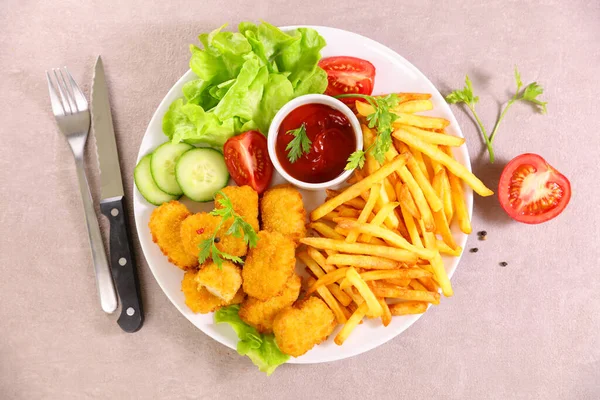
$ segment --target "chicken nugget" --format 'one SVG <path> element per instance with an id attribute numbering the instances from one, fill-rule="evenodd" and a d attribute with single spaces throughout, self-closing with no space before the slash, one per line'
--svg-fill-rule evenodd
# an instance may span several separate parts
<path id="1" fill-rule="evenodd" d="M 294 357 L 301 356 L 318 344 L 324 341 L 333 331 L 336 324 L 336 320 L 334 314 L 322 300 L 313 296 L 292 306 L 288 306 L 277 314 L 273 323 L 273 330 L 278 347 L 284 353 Z"/>
<path id="2" fill-rule="evenodd" d="M 196 275 L 196 281 L 200 286 L 204 287 L 212 294 L 227 302 L 232 300 L 240 288 L 242 284 L 241 268 L 228 261 L 224 261 L 220 269 L 214 262 L 209 262 L 200 267 L 200 269 Z"/>
<path id="3" fill-rule="evenodd" d="M 258 194 L 252 187 L 245 185 L 247 186 L 227 186 L 221 190 L 231 201 L 234 211 L 257 232 L 259 230 L 258 211 Z M 218 193 L 215 199 L 215 208 L 220 209 L 222 207 L 218 201 L 221 197 Z"/>
<path id="4" fill-rule="evenodd" d="M 297 243 L 302 238 L 306 237 L 306 212 L 303 205 L 302 196 L 298 190 L 289 184 L 286 184 L 273 187 L 265 192 L 260 202 L 261 212 L 262 229 L 274 232 L 278 232 L 288 237 Z"/>
<path id="5" fill-rule="evenodd" d="M 185 272 L 182 282 L 182 290 L 184 294 L 186 305 L 195 313 L 199 313 L 204 314 L 215 311 L 223 306 L 234 304 L 239 304 L 243 302 L 245 298 L 244 293 L 240 288 L 231 301 L 227 302 L 212 294 L 204 287 L 199 286 L 196 280 L 197 271 L 193 270 L 190 270 Z"/>
<path id="6" fill-rule="evenodd" d="M 196 267 L 198 264 L 197 256 L 190 255 L 185 249 L 182 243 L 180 232 L 180 228 L 184 220 L 188 218 L 191 214 L 185 205 L 177 201 L 171 201 L 155 208 L 150 217 L 149 226 L 153 241 L 157 244 L 164 255 L 167 256 L 169 261 L 184 270 Z"/>
<path id="7" fill-rule="evenodd" d="M 248 324 L 254 327 L 261 333 L 271 333 L 274 319 L 277 314 L 284 308 L 293 304 L 297 299 L 299 295 L 301 287 L 301 278 L 294 273 L 287 281 L 284 289 L 281 295 L 273 297 L 265 301 L 262 301 L 252 297 L 248 297 L 243 303 L 239 311 L 239 315 L 242 320 Z"/>
<path id="8" fill-rule="evenodd" d="M 198 213 L 188 217 L 181 225 L 181 238 L 185 251 L 189 254 L 198 257 L 199 250 L 198 246 L 203 240 L 210 239 L 221 221 L 221 217 L 215 216 L 208 213 Z M 226 235 L 227 230 L 231 226 L 233 219 L 224 222 L 217 234 L 218 241 L 215 241 L 217 247 L 221 252 L 229 254 L 233 256 L 245 256 L 247 252 L 247 246 L 242 238 L 237 238 L 232 235 Z"/>
<path id="9" fill-rule="evenodd" d="M 261 231 L 258 234 L 258 239 L 257 246 L 249 250 L 242 273 L 244 292 L 250 296 L 265 301 L 272 297 L 280 295 L 282 292 L 288 279 L 294 271 L 296 261 L 295 254 L 295 247 L 294 242 L 290 239 L 277 232 Z"/>

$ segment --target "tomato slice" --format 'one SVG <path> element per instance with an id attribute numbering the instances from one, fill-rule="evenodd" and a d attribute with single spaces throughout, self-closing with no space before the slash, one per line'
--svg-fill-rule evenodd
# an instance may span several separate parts
<path id="1" fill-rule="evenodd" d="M 356 93 L 358 94 L 371 95 L 373 89 L 376 70 L 373 64 L 368 61 L 359 58 L 346 56 L 340 56 L 321 59 L 318 65 L 327 72 L 328 80 L 328 86 L 324 94 L 333 96 Z M 341 100 L 348 104 L 354 104 L 356 99 L 347 98 Z"/>
<path id="2" fill-rule="evenodd" d="M 223 151 L 226 165 L 234 181 L 240 186 L 245 185 L 249 185 L 260 194 L 267 188 L 271 180 L 273 172 L 273 166 L 269 157 L 266 137 L 258 131 L 249 131 L 231 138 L 225 143 Z"/>
<path id="3" fill-rule="evenodd" d="M 507 164 L 501 175 L 498 192 L 500 202 L 504 210 L 514 219 L 520 222 L 531 224 L 538 224 L 549 220 L 560 214 L 566 208 L 571 196 L 571 189 L 569 180 L 545 161 L 541 156 L 535 154 L 527 153 L 516 157 Z"/>

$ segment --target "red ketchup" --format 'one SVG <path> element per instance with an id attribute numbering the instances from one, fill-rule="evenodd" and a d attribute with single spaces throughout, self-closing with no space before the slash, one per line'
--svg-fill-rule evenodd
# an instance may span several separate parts
<path id="1" fill-rule="evenodd" d="M 293 177 L 303 182 L 310 183 L 321 183 L 329 181 L 340 175 L 344 170 L 348 158 L 356 149 L 356 138 L 350 122 L 344 114 L 329 106 L 322 104 L 308 104 L 299 107 L 290 112 L 281 123 L 278 133 L 276 144 L 276 151 L 277 157 L 284 170 Z M 286 133 L 300 127 L 304 123 L 308 138 L 311 140 L 312 144 L 309 152 L 302 155 L 295 163 L 291 163 L 288 158 L 287 145 L 294 139 L 294 135 Z"/>

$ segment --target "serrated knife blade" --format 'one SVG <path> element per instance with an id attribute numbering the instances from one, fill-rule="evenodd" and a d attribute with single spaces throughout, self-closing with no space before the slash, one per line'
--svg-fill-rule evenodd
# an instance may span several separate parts
<path id="1" fill-rule="evenodd" d="M 115 197 L 120 197 L 124 195 L 120 166 L 110 106 L 108 89 L 103 65 L 101 57 L 98 55 L 94 70 L 91 94 L 91 104 L 92 124 L 96 145 L 97 156 L 100 170 L 101 188 L 101 199 L 107 199 Z"/>
<path id="2" fill-rule="evenodd" d="M 100 209 L 103 215 L 107 217 L 110 223 L 109 242 L 111 271 L 121 303 L 121 313 L 117 322 L 125 332 L 134 332 L 140 329 L 144 321 L 144 317 L 138 277 L 129 228 L 128 218 L 117 148 L 110 107 L 109 96 L 102 60 L 100 55 L 96 62 L 92 83 L 91 98 L 92 130 L 94 134 L 101 177 L 101 194 Z"/>

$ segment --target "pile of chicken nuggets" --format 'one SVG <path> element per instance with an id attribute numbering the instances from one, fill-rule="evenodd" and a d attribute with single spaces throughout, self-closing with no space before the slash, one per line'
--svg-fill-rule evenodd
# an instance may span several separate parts
<path id="1" fill-rule="evenodd" d="M 236 213 L 254 228 L 259 238 L 256 247 L 249 249 L 243 239 L 225 234 L 233 221 L 223 221 L 215 240 L 217 248 L 223 253 L 246 258 L 243 267 L 225 260 L 220 268 L 209 259 L 202 265 L 198 264 L 198 246 L 203 240 L 211 238 L 221 221 L 221 217 L 205 213 L 192 214 L 185 205 L 177 201 L 165 203 L 153 211 L 149 224 L 153 240 L 170 262 L 185 271 L 182 283 L 182 288 L 187 306 L 195 313 L 208 313 L 230 304 L 240 304 L 239 317 L 262 333 L 273 333 L 278 346 L 283 353 L 296 357 L 301 355 L 326 339 L 332 332 L 336 324 L 335 315 L 320 298 L 313 296 L 300 299 L 302 280 L 295 272 L 297 245 L 306 235 L 306 215 L 301 194 L 290 185 L 280 185 L 267 190 L 259 200 L 258 193 L 248 186 L 228 186 L 221 191 L 230 199 Z"/>

